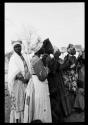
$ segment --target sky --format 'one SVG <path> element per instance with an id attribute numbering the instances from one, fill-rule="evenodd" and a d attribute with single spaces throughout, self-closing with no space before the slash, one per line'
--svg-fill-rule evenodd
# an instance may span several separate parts
<path id="1" fill-rule="evenodd" d="M 25 31 L 25 35 L 27 31 L 25 30 L 29 27 L 38 33 L 42 38 L 43 39 L 45 39 L 49 37 L 53 45 L 57 46 L 59 48 L 63 46 L 65 46 L 67 47 L 69 43 L 77 44 L 81 44 L 84 49 L 85 45 L 85 41 L 84 34 L 85 29 L 84 24 L 85 20 L 84 16 L 85 14 L 84 10 L 85 6 L 84 2 L 77 2 L 65 3 L 61 3 L 57 2 L 59 3 L 5 3 L 5 53 L 12 51 L 11 40 L 22 38 L 22 31 Z"/>

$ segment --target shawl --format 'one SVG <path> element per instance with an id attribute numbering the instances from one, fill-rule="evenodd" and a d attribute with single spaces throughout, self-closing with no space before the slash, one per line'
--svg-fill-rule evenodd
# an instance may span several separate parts
<path id="1" fill-rule="evenodd" d="M 24 66 L 22 61 L 19 55 L 14 52 L 10 59 L 8 71 L 8 88 L 10 95 L 13 90 L 14 83 L 15 77 L 17 74 L 21 72 L 24 77 Z"/>
<path id="2" fill-rule="evenodd" d="M 40 81 L 45 81 L 47 77 L 47 71 L 43 64 L 42 60 L 37 56 L 34 56 L 31 61 L 32 68 L 33 70 L 32 69 L 32 74 L 33 74 L 37 75 Z"/>

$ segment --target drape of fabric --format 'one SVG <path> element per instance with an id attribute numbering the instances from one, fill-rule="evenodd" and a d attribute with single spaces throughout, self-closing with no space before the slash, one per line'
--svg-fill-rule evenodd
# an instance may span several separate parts
<path id="1" fill-rule="evenodd" d="M 10 95 L 13 90 L 14 81 L 16 76 L 20 71 L 24 77 L 24 66 L 22 61 L 19 55 L 14 52 L 14 53 L 10 59 L 8 71 L 8 89 L 10 93 Z"/>
<path id="2" fill-rule="evenodd" d="M 54 59 L 53 64 L 50 60 L 51 63 L 49 64 L 50 72 L 48 76 L 48 80 L 50 95 L 51 105 L 52 117 L 52 121 L 54 122 L 58 122 L 56 123 L 61 122 L 63 122 L 64 118 L 64 116 L 68 116 L 71 112 L 71 109 L 69 99 L 64 86 L 64 82 L 63 78 L 62 69 L 63 69 L 69 65 L 69 64 L 64 65 L 66 64 L 61 65 L 61 68 L 59 62 L 55 60 Z"/>
<path id="3" fill-rule="evenodd" d="M 68 97 L 70 101 L 71 110 L 73 108 L 75 100 L 75 93 L 77 88 L 77 84 L 78 74 L 77 74 L 75 65 L 76 63 L 76 57 L 75 56 L 71 56 L 67 55 L 65 58 L 65 62 L 64 62 L 65 64 L 68 60 L 70 64 L 68 67 L 69 68 L 64 69 L 63 72 L 63 77 L 65 88 L 67 94 L 68 92 Z M 72 65 L 73 65 L 75 66 L 71 68 Z"/>
<path id="4" fill-rule="evenodd" d="M 84 92 L 80 90 L 80 87 L 77 92 L 75 101 L 74 106 L 74 108 L 77 108 L 82 110 L 83 112 L 85 108 L 85 103 Z"/>
<path id="5" fill-rule="evenodd" d="M 78 90 L 77 90 L 75 102 L 74 107 L 77 108 L 81 109 L 83 112 L 85 108 L 85 96 L 84 98 L 85 94 L 85 69 L 83 68 L 85 68 L 83 64 L 80 70 L 79 69 L 78 78 Z"/>
<path id="6" fill-rule="evenodd" d="M 14 53 L 11 58 L 9 63 L 8 76 L 8 88 L 11 98 L 11 106 L 12 104 L 11 108 L 10 123 L 14 123 L 14 119 L 16 122 L 16 119 L 19 119 L 22 124 L 23 120 L 23 114 L 24 108 L 25 92 L 25 87 L 26 87 L 23 83 L 23 82 L 19 80 L 15 80 L 17 74 L 20 73 L 23 75 L 23 78 L 25 74 L 23 61 L 22 60 L 19 55 L 17 55 L 14 51 Z"/>
<path id="7" fill-rule="evenodd" d="M 31 61 L 32 67 L 32 71 L 33 73 L 31 74 L 36 74 L 38 77 L 40 81 L 44 81 L 45 80 L 47 76 L 47 72 L 45 67 L 44 66 L 42 61 L 38 56 L 34 56 L 32 60 Z"/>
<path id="8" fill-rule="evenodd" d="M 33 120 L 39 119 L 44 123 L 51 123 L 52 122 L 51 111 L 50 99 L 49 94 L 48 83 L 47 79 L 43 82 L 40 81 L 36 75 L 34 75 L 32 76 L 34 85 L 35 93 L 35 106 L 34 110 L 35 108 L 34 115 L 34 119 Z"/>
<path id="9" fill-rule="evenodd" d="M 27 81 L 27 84 L 31 76 L 29 69 L 30 70 L 24 57 L 21 55 L 21 58 L 23 62 L 24 66 L 24 70 L 25 74 L 24 77 Z"/>
<path id="10" fill-rule="evenodd" d="M 33 121 L 34 111 L 34 106 L 35 102 L 34 98 L 35 94 L 33 81 L 32 78 L 31 78 L 27 86 L 26 90 L 25 94 L 26 93 L 25 103 L 24 112 L 24 123 L 31 123 L 32 119 Z"/>
<path id="11" fill-rule="evenodd" d="M 32 75 L 32 79 L 31 77 L 29 84 L 28 82 L 28 86 L 29 86 L 26 92 L 26 101 L 29 100 L 28 98 L 30 98 L 30 99 L 29 104 L 25 103 L 25 113 L 23 113 L 27 115 L 24 115 L 24 123 L 29 123 L 33 120 L 35 120 L 40 119 L 43 123 L 47 123 L 51 122 L 50 123 L 52 122 L 51 111 L 50 101 L 49 94 L 48 83 L 46 78 L 44 81 L 40 81 L 37 75 L 35 73 L 35 71 L 33 67 L 35 63 L 35 61 L 36 63 L 38 58 L 39 61 L 39 57 L 35 59 L 34 56 L 31 62 L 32 68 L 32 74 L 35 74 L 35 75 Z M 41 63 L 39 63 L 39 65 L 37 67 L 38 71 L 40 71 Z"/>
<path id="12" fill-rule="evenodd" d="M 30 63 L 31 59 L 30 54 L 26 53 L 22 53 L 23 56 L 27 64 L 29 71 L 31 71 L 31 64 Z"/>
<path id="13" fill-rule="evenodd" d="M 10 119 L 10 123 L 14 123 L 15 120 L 15 123 L 17 118 L 22 124 L 23 122 L 23 117 L 24 111 L 24 107 L 25 93 L 25 89 L 24 85 L 21 81 L 17 80 L 15 81 L 14 82 L 14 87 L 11 97 L 11 110 Z"/>
<path id="14" fill-rule="evenodd" d="M 78 73 L 78 77 L 79 81 L 83 82 L 83 86 L 86 86 L 85 85 L 85 66 L 83 64 L 82 67 L 80 69 Z M 85 87 L 83 87 L 83 88 L 84 88 Z"/>
<path id="15" fill-rule="evenodd" d="M 25 74 L 29 71 L 28 68 L 27 64 L 23 56 L 21 54 L 21 58 L 23 62 L 24 66 Z"/>
<path id="16" fill-rule="evenodd" d="M 30 85 L 28 88 L 26 96 L 25 108 L 24 115 L 24 123 L 30 123 L 34 120 L 39 119 L 44 123 L 50 123 L 52 122 L 51 111 L 50 103 L 49 94 L 49 90 L 47 90 L 48 86 L 47 85 L 49 84 L 44 83 L 46 82 L 42 83 L 38 80 L 37 76 L 33 75 L 32 77 L 33 81 L 30 80 L 31 83 L 29 83 Z M 26 103 L 28 99 L 29 97 L 30 99 L 29 103 Z M 33 87 L 33 83 L 34 85 L 34 90 Z"/>

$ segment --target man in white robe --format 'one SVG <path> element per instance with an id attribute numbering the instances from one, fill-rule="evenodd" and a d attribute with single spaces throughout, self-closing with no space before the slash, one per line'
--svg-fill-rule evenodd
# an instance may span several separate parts
<path id="1" fill-rule="evenodd" d="M 12 43 L 14 50 L 14 52 L 10 59 L 8 73 L 8 88 L 10 96 L 12 100 L 11 101 L 12 105 L 11 106 L 10 121 L 10 123 L 23 122 L 24 109 L 25 93 L 25 87 L 27 86 L 27 82 L 28 82 L 30 77 L 30 73 L 28 71 L 25 75 L 25 70 L 27 67 L 28 66 L 29 68 L 26 56 L 23 57 L 22 53 L 21 55 L 21 46 L 22 42 L 20 41 L 13 41 Z M 26 64 L 26 66 L 24 66 L 24 61 Z M 25 58 L 24 59 L 24 60 L 21 59 Z M 26 75 L 27 73 L 27 77 Z"/>

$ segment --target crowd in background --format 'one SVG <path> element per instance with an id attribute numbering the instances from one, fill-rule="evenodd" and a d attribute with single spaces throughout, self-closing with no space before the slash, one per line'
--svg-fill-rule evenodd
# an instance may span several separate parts
<path id="1" fill-rule="evenodd" d="M 85 103 L 84 99 L 85 91 L 85 62 L 84 64 L 85 56 L 85 51 L 80 51 L 78 57 L 74 56 L 76 55 L 76 50 L 74 45 L 73 44 L 69 44 L 67 48 L 67 54 L 62 61 L 61 57 L 60 59 L 61 53 L 59 49 L 55 50 L 54 50 L 53 46 L 50 40 L 49 39 L 45 39 L 42 43 L 42 44 L 39 48 L 37 44 L 38 49 L 30 56 L 29 54 L 23 54 L 21 53 L 21 49 L 22 41 L 13 41 L 12 44 L 13 45 L 14 53 L 11 57 L 9 64 L 8 77 L 8 87 L 11 99 L 11 107 L 10 122 L 13 123 L 29 123 L 34 122 L 51 123 L 55 123 L 64 122 L 64 118 L 68 117 L 73 111 L 74 110 L 79 112 L 83 112 L 85 108 Z"/>

